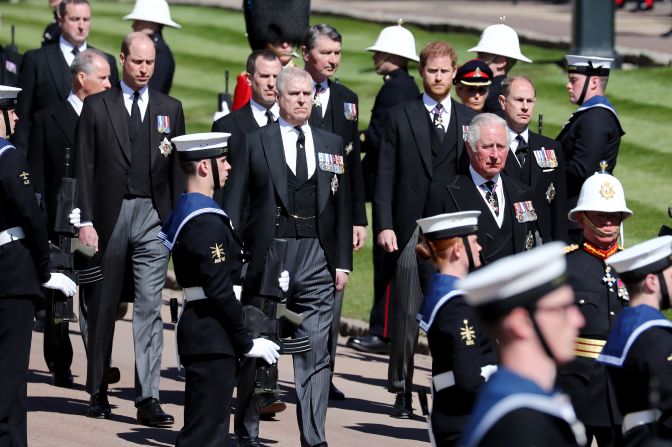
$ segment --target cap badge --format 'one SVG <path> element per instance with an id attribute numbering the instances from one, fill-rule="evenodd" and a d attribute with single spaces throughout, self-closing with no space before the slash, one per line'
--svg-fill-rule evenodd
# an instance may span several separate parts
<path id="1" fill-rule="evenodd" d="M 600 188 L 599 192 L 602 197 L 606 199 L 610 199 L 614 197 L 615 193 L 614 189 L 610 182 L 606 181 L 605 181 Z"/>
<path id="2" fill-rule="evenodd" d="M 475 343 L 476 333 L 473 327 L 469 325 L 468 320 L 464 319 L 463 322 L 464 326 L 460 327 L 460 334 L 461 338 L 465 343 L 466 346 L 473 346 Z"/>
<path id="3" fill-rule="evenodd" d="M 474 77 L 482 77 L 482 75 L 481 71 L 479 67 L 477 67 L 474 72 Z"/>

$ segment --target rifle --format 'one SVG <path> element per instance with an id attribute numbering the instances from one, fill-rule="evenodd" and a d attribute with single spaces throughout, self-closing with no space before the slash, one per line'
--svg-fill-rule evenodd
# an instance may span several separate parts
<path id="1" fill-rule="evenodd" d="M 74 264 L 74 253 L 78 252 L 89 259 L 95 255 L 95 248 L 81 244 L 77 238 L 77 229 L 69 222 L 69 215 L 76 206 L 77 180 L 72 177 L 72 148 L 65 148 L 65 174 L 61 181 L 57 199 L 57 208 L 54 226 L 54 231 L 58 236 L 57 245 L 50 244 L 50 266 L 52 270 L 66 275 L 77 284 L 89 284 L 102 279 L 102 272 L 99 266 L 83 270 L 76 270 Z M 63 296 L 59 294 L 51 294 L 54 296 L 53 303 L 53 315 L 54 323 L 76 322 L 77 318 L 73 311 L 73 298 Z"/>
<path id="2" fill-rule="evenodd" d="M 225 91 L 218 93 L 218 111 L 222 113 L 223 109 L 222 105 L 225 101 L 227 104 L 230 111 L 231 109 L 233 100 L 229 92 L 229 79 L 230 73 L 228 69 L 225 72 Z"/>

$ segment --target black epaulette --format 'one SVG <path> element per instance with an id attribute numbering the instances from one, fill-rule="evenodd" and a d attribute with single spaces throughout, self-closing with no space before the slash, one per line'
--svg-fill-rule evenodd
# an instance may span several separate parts
<path id="1" fill-rule="evenodd" d="M 568 254 L 575 251 L 581 247 L 577 244 L 572 244 L 563 248 L 566 254 Z"/>

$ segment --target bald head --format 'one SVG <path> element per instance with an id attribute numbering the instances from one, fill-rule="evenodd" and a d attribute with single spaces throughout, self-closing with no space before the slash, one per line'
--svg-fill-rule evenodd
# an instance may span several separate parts
<path id="1" fill-rule="evenodd" d="M 120 59 L 122 67 L 122 79 L 132 90 L 139 90 L 146 86 L 154 73 L 155 51 L 154 42 L 145 34 L 141 32 L 134 32 L 127 35 L 122 42 L 121 48 Z"/>

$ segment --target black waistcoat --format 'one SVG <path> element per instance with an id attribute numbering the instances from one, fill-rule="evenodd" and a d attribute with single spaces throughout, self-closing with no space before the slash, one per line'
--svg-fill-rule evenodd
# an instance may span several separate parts
<path id="1" fill-rule="evenodd" d="M 441 140 L 433 124 L 429 114 L 425 114 L 429 129 L 432 157 L 433 179 L 440 179 L 444 183 L 456 173 L 457 142 L 451 136 L 456 134 L 455 119 L 451 119 L 448 125 L 448 128 Z"/>
<path id="2" fill-rule="evenodd" d="M 279 217 L 278 237 L 287 238 L 318 238 L 316 222 L 317 202 L 317 169 L 307 181 L 301 184 L 291 169 L 287 165 L 288 193 L 288 201 L 289 215 L 282 213 Z"/>
<path id="3" fill-rule="evenodd" d="M 140 129 L 135 136 L 129 134 L 129 141 L 131 149 L 131 163 L 130 174 L 128 180 L 127 194 L 131 196 L 140 197 L 151 197 L 151 191 L 150 182 L 151 178 L 150 171 L 150 158 L 151 150 L 149 141 L 150 127 L 148 110 L 147 110 Z M 130 117 L 128 115 L 129 129 L 131 128 Z M 156 150 L 160 150 L 157 146 Z"/>
<path id="4" fill-rule="evenodd" d="M 494 235 L 494 239 L 487 238 L 487 243 L 486 262 L 491 263 L 506 256 L 514 254 L 515 250 L 513 238 L 513 224 L 511 214 L 508 210 L 511 205 L 508 197 L 506 198 L 507 204 L 499 211 L 504 213 L 504 217 L 501 228 Z"/>

